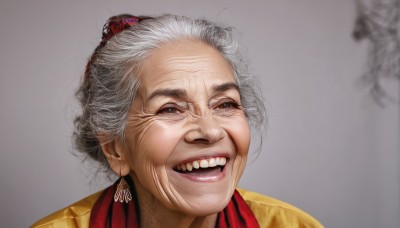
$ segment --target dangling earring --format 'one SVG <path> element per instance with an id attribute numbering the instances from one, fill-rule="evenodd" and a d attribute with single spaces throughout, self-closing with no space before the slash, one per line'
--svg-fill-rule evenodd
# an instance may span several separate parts
<path id="1" fill-rule="evenodd" d="M 119 201 L 119 202 L 123 203 L 123 202 L 127 203 L 132 200 L 132 196 L 130 191 L 128 183 L 125 181 L 124 177 L 121 176 L 121 174 L 120 172 L 121 179 L 117 186 L 117 189 L 115 193 L 114 198 L 115 202 Z"/>

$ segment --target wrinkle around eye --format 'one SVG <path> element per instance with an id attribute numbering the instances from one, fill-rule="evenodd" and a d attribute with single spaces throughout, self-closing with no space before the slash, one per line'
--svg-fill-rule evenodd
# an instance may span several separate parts
<path id="1" fill-rule="evenodd" d="M 215 110 L 213 111 L 213 115 L 214 115 L 222 117 L 239 117 L 245 116 L 244 111 L 241 109 L 231 109 L 227 110 L 221 109 L 223 110 L 219 109 L 221 110 Z"/>
<path id="2" fill-rule="evenodd" d="M 152 120 L 154 120 L 155 115 L 153 114 L 152 114 L 141 112 L 142 113 L 133 114 L 129 115 L 127 119 L 127 125 L 130 126 L 134 126 L 136 127 L 142 125 L 148 125 L 150 124 Z"/>
<path id="3" fill-rule="evenodd" d="M 131 123 L 147 123 L 145 122 L 153 121 L 157 120 L 164 119 L 162 115 L 158 115 L 157 113 L 146 113 L 142 111 L 143 112 L 139 113 L 132 115 L 132 114 L 128 116 L 128 124 Z"/>
<path id="4" fill-rule="evenodd" d="M 242 106 L 236 102 L 231 100 L 230 102 L 229 100 L 226 102 L 222 102 L 216 106 L 217 107 L 213 109 L 213 114 L 219 116 L 224 117 L 243 116 L 244 116 L 244 111 Z"/>
<path id="5" fill-rule="evenodd" d="M 158 120 L 174 121 L 178 121 L 186 118 L 189 115 L 185 112 L 179 112 L 177 113 L 161 113 L 156 115 Z"/>

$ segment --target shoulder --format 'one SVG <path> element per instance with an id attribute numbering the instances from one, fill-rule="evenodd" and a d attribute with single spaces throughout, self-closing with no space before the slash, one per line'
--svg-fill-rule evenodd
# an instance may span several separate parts
<path id="1" fill-rule="evenodd" d="M 308 227 L 312 228 L 317 227 L 323 227 L 317 220 L 310 215 L 298 208 L 292 205 L 264 195 L 246 190 L 242 189 L 237 189 L 241 195 L 253 212 L 257 219 L 261 227 Z"/>
<path id="2" fill-rule="evenodd" d="M 257 193 L 238 188 L 240 194 L 252 210 L 258 221 L 261 227 L 323 227 L 317 220 L 305 212 L 291 205 L 270 197 Z M 88 227 L 91 210 L 101 193 L 100 191 L 81 200 L 65 208 L 53 213 L 38 221 L 31 226 L 32 228 L 69 227 Z"/>
<path id="3" fill-rule="evenodd" d="M 100 191 L 85 198 L 65 208 L 53 213 L 38 221 L 31 226 L 33 228 L 48 228 L 55 227 L 59 228 L 66 227 L 70 228 L 71 227 L 88 227 L 91 210 L 93 206 L 96 202 L 102 191 Z"/>

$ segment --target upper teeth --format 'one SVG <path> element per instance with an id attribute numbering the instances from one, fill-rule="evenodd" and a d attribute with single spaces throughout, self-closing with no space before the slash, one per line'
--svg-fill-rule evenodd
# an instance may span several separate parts
<path id="1" fill-rule="evenodd" d="M 175 167 L 177 170 L 181 170 L 186 171 L 186 170 L 191 171 L 194 169 L 205 168 L 214 167 L 218 165 L 220 166 L 224 166 L 226 163 L 226 158 L 224 157 L 216 157 L 218 158 L 214 158 L 197 160 L 183 164 L 178 165 Z"/>

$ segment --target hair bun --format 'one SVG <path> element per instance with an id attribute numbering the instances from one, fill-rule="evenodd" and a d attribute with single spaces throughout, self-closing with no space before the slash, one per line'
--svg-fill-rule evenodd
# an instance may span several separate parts
<path id="1" fill-rule="evenodd" d="M 102 38 L 102 43 L 106 42 L 110 39 L 117 34 L 130 27 L 134 25 L 140 21 L 140 18 L 132 15 L 127 14 L 124 14 L 115 16 L 109 18 L 103 27 Z"/>

